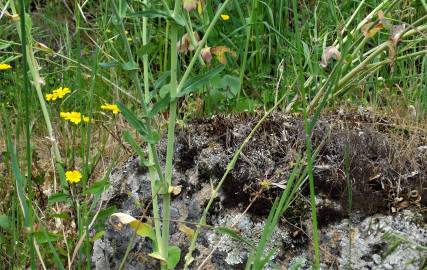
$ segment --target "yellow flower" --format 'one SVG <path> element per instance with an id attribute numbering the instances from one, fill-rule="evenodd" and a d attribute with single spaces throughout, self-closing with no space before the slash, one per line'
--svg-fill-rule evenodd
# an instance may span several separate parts
<path id="1" fill-rule="evenodd" d="M 57 95 L 50 93 L 45 95 L 45 99 L 48 101 L 53 101 L 57 99 Z"/>
<path id="2" fill-rule="evenodd" d="M 85 116 L 78 112 L 60 112 L 60 117 L 77 125 L 78 124 L 82 121 L 86 122 L 86 123 L 90 121 L 89 117 Z"/>
<path id="3" fill-rule="evenodd" d="M 101 105 L 101 109 L 105 110 L 109 110 L 112 111 L 113 114 L 117 114 L 121 111 L 120 110 L 116 104 L 110 104 L 106 103 L 103 105 Z"/>
<path id="4" fill-rule="evenodd" d="M 80 182 L 80 181 L 82 177 L 81 173 L 77 170 L 72 170 L 74 171 L 67 171 L 65 174 L 66 178 L 69 183 L 76 183 Z"/>
<path id="5" fill-rule="evenodd" d="M 230 19 L 230 16 L 225 14 L 221 14 L 220 16 L 223 21 L 226 21 Z"/>
<path id="6" fill-rule="evenodd" d="M 8 64 L 5 64 L 1 63 L 0 66 L 0 71 L 3 70 L 7 70 L 12 68 L 12 66 Z"/>
<path id="7" fill-rule="evenodd" d="M 65 87 L 61 87 L 56 89 L 51 93 L 47 94 L 46 95 L 45 97 L 47 101 L 54 101 L 59 98 L 60 99 L 62 99 L 66 94 L 71 93 L 71 90 L 69 88 Z"/>
<path id="8" fill-rule="evenodd" d="M 64 88 L 60 87 L 60 88 L 54 90 L 53 93 L 55 93 L 58 97 L 59 98 L 63 98 L 66 94 L 71 93 L 71 90 L 69 88 L 65 87 Z"/>

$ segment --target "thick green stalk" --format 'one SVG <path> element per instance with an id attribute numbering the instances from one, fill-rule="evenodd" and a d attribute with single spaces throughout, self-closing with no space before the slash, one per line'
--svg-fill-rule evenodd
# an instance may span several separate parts
<path id="1" fill-rule="evenodd" d="M 161 243 L 161 230 L 159 210 L 158 201 L 157 196 L 158 190 L 156 190 L 156 181 L 164 182 L 158 159 L 156 150 L 154 145 L 149 145 L 148 148 L 149 148 L 148 153 L 149 163 L 156 164 L 157 171 L 158 177 L 156 177 L 156 170 L 153 166 L 149 168 L 149 172 L 151 180 L 151 185 L 152 201 L 153 209 L 153 213 L 155 228 L 157 243 Z M 149 99 L 150 101 L 149 92 L 150 85 L 149 78 L 149 65 L 148 56 L 146 53 L 143 57 L 143 63 L 144 85 L 145 101 L 148 105 Z M 148 25 L 148 18 L 144 16 L 143 21 L 143 46 L 148 45 L 148 35 L 147 31 Z M 145 8 L 148 4 L 148 0 L 144 0 Z M 160 178 L 157 180 L 155 179 Z"/>
<path id="2" fill-rule="evenodd" d="M 175 130 L 177 110 L 177 99 L 175 99 L 170 103 L 169 112 L 167 142 L 167 148 L 165 170 L 165 178 L 166 188 L 170 187 L 172 180 L 173 154 L 174 150 Z M 163 190 L 163 199 L 162 216 L 163 220 L 162 227 L 162 242 L 160 243 L 161 251 L 160 249 L 161 255 L 167 262 L 168 256 L 168 250 L 170 219 L 170 211 L 171 195 L 167 190 Z M 178 27 L 175 22 L 171 22 L 171 28 L 170 32 L 171 42 L 171 67 L 170 96 L 175 97 L 177 92 L 178 82 L 177 84 L 178 61 L 177 47 L 173 44 L 176 44 L 178 39 Z M 175 6 L 174 15 L 178 15 L 177 12 L 181 11 L 179 1 L 175 1 Z M 168 267 L 164 264 L 162 264 L 162 269 L 166 269 Z"/>

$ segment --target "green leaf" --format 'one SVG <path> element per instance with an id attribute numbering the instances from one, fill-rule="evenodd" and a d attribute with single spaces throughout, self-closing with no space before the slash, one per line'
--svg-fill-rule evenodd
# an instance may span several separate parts
<path id="1" fill-rule="evenodd" d="M 163 85 L 160 89 L 159 94 L 160 98 L 164 98 L 165 97 L 170 93 L 171 86 L 170 84 L 167 84 Z"/>
<path id="2" fill-rule="evenodd" d="M 235 108 L 234 106 L 234 111 L 237 112 L 251 112 L 253 111 L 255 107 L 254 105 L 254 101 L 248 98 L 241 98 L 236 104 Z"/>
<path id="3" fill-rule="evenodd" d="M 128 17 L 132 18 L 134 17 L 138 17 L 155 18 L 159 18 L 170 19 L 172 18 L 168 12 L 160 10 L 152 9 L 147 9 L 149 10 L 139 11 L 141 12 L 132 13 L 128 14 Z"/>
<path id="4" fill-rule="evenodd" d="M 93 242 L 97 240 L 102 238 L 105 234 L 105 230 L 100 231 L 96 232 L 92 239 Z"/>
<path id="5" fill-rule="evenodd" d="M 128 14 L 128 17 L 132 18 L 133 17 L 138 17 L 157 18 L 161 18 L 165 19 L 174 20 L 177 24 L 181 26 L 185 26 L 185 19 L 181 16 L 180 15 L 172 16 L 170 10 L 169 12 L 161 10 L 151 9 L 147 10 L 146 10 L 139 12 Z"/>
<path id="6" fill-rule="evenodd" d="M 191 93 L 199 89 L 203 86 L 207 84 L 225 68 L 225 65 L 218 65 L 218 66 L 204 74 L 196 76 L 186 82 L 182 89 L 178 94 L 177 92 L 177 97 L 182 97 Z"/>
<path id="7" fill-rule="evenodd" d="M 152 144 L 156 144 L 160 139 L 160 135 L 157 131 L 151 130 L 150 133 L 144 136 L 143 137 L 143 138 L 147 143 Z"/>
<path id="8" fill-rule="evenodd" d="M 128 8 L 128 5 L 126 0 L 120 0 L 118 1 L 117 1 L 119 5 L 118 8 L 118 13 L 119 13 L 118 15 L 122 18 L 124 18 L 126 16 Z"/>
<path id="9" fill-rule="evenodd" d="M 57 164 L 57 169 L 61 185 L 64 190 L 66 190 L 68 188 L 68 184 L 65 177 L 65 173 L 62 165 L 61 164 Z"/>
<path id="10" fill-rule="evenodd" d="M 52 233 L 48 232 L 39 231 L 35 232 L 33 234 L 36 240 L 39 244 L 44 244 L 44 243 L 57 241 L 62 239 L 62 235 Z"/>
<path id="11" fill-rule="evenodd" d="M 218 233 L 224 234 L 229 236 L 233 239 L 243 243 L 247 245 L 250 249 L 255 249 L 255 245 L 248 239 L 239 234 L 240 233 L 233 229 L 228 227 L 221 226 L 219 227 L 215 227 L 214 230 L 215 231 Z"/>
<path id="12" fill-rule="evenodd" d="M 176 246 L 169 246 L 168 249 L 168 254 L 167 267 L 168 269 L 172 269 L 175 268 L 179 261 L 180 260 L 181 252 L 180 248 Z"/>
<path id="13" fill-rule="evenodd" d="M 117 106 L 120 108 L 121 112 L 130 125 L 137 130 L 137 132 L 144 136 L 148 134 L 148 131 L 141 120 L 139 120 L 137 116 L 120 102 L 116 102 Z"/>
<path id="14" fill-rule="evenodd" d="M 136 52 L 138 57 L 142 58 L 143 56 L 148 54 L 150 50 L 151 47 L 150 44 L 146 44 L 146 45 L 141 46 L 143 47 L 138 48 Z"/>
<path id="15" fill-rule="evenodd" d="M 156 241 L 156 238 L 155 233 L 153 229 L 149 224 L 140 222 L 139 220 L 135 220 L 129 223 L 129 224 L 132 228 L 139 236 L 143 237 L 147 237 L 151 239 L 152 241 Z"/>
<path id="16" fill-rule="evenodd" d="M 103 62 L 99 63 L 99 66 L 103 68 L 109 68 L 116 67 L 120 64 L 118 62 L 114 61 L 112 62 Z"/>
<path id="17" fill-rule="evenodd" d="M 97 220 L 103 222 L 110 216 L 117 211 L 117 207 L 116 206 L 112 206 L 108 208 L 100 211 L 97 217 Z"/>
<path id="18" fill-rule="evenodd" d="M 226 89 L 230 89 L 234 96 L 236 96 L 239 90 L 240 86 L 240 81 L 239 77 L 228 75 L 226 75 L 222 77 L 219 84 L 220 88 Z"/>
<path id="19" fill-rule="evenodd" d="M 91 186 L 84 192 L 85 195 L 90 193 L 91 194 L 101 194 L 109 185 L 110 184 L 108 180 L 106 179 L 96 182 Z"/>
<path id="20" fill-rule="evenodd" d="M 125 63 L 124 63 L 121 65 L 122 69 L 128 71 L 139 70 L 139 66 L 136 62 L 132 61 L 130 61 Z"/>
<path id="21" fill-rule="evenodd" d="M 151 239 L 152 241 L 156 241 L 156 238 L 155 233 L 153 229 L 149 224 L 145 223 L 143 223 L 135 218 L 128 214 L 122 213 L 115 213 L 110 216 L 114 217 L 118 219 L 120 223 L 125 224 L 129 224 L 130 226 L 139 236 L 143 237 L 147 237 Z"/>
<path id="22" fill-rule="evenodd" d="M 7 215 L 3 214 L 1 214 L 0 217 L 0 227 L 6 230 L 9 230 L 11 226 L 10 224 L 9 217 Z"/>
<path id="23" fill-rule="evenodd" d="M 162 99 L 155 103 L 153 107 L 148 113 L 148 117 L 152 117 L 158 114 L 159 112 L 163 112 L 166 108 L 168 108 L 171 101 L 169 95 L 164 96 Z"/>
<path id="24" fill-rule="evenodd" d="M 57 213 L 49 215 L 50 218 L 58 218 L 68 220 L 70 219 L 70 217 L 68 213 L 63 212 L 61 213 Z"/>
<path id="25" fill-rule="evenodd" d="M 153 87 L 154 89 L 158 89 L 162 87 L 163 87 L 170 77 L 170 71 L 166 71 L 153 83 Z"/>
<path id="26" fill-rule="evenodd" d="M 138 155 L 140 157 L 141 163 L 143 163 L 145 156 L 143 149 L 141 147 L 136 141 L 131 133 L 127 130 L 125 132 L 124 130 L 123 137 L 124 141 L 126 141 Z"/>
<path id="27" fill-rule="evenodd" d="M 48 205 L 51 205 L 55 203 L 60 202 L 66 201 L 70 198 L 69 197 L 67 194 L 60 192 L 61 193 L 56 193 L 50 196 L 49 195 L 48 201 Z"/>

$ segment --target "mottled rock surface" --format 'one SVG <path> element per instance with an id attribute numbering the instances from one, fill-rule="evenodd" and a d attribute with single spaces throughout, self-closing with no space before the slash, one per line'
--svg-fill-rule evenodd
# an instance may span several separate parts
<path id="1" fill-rule="evenodd" d="M 421 269 L 425 263 L 427 239 L 424 217 L 416 213 L 420 207 L 427 204 L 427 167 L 426 134 L 396 133 L 388 121 L 361 115 L 335 115 L 321 119 L 315 128 L 312 139 L 314 149 L 320 149 L 314 166 L 323 269 L 344 269 L 351 259 L 352 269 Z M 245 149 L 224 184 L 208 215 L 207 224 L 214 226 L 233 226 L 243 236 L 256 244 L 259 239 L 269 210 L 274 199 L 279 196 L 299 153 L 304 153 L 305 139 L 303 120 L 289 116 L 276 114 L 265 122 Z M 182 192 L 173 198 L 172 205 L 171 241 L 180 247 L 185 255 L 190 241 L 178 229 L 179 221 L 193 223 L 198 221 L 211 193 L 211 185 L 218 182 L 234 152 L 247 136 L 259 118 L 228 118 L 216 117 L 211 119 L 197 120 L 177 130 L 176 147 L 173 174 L 173 185 L 182 185 Z M 286 269 L 292 265 L 300 265 L 301 270 L 309 266 L 312 257 L 308 189 L 305 183 L 290 209 L 286 212 L 273 236 L 268 248 L 276 250 L 269 265 L 270 269 Z M 118 211 L 137 217 L 142 215 L 149 216 L 151 199 L 150 180 L 146 169 L 140 166 L 138 158 L 132 157 L 122 166 L 111 172 L 109 189 L 102 195 L 102 200 L 109 205 L 115 205 Z M 193 269 L 203 264 L 200 269 L 244 269 L 249 251 L 245 245 L 206 228 L 198 238 Z M 118 231 L 109 221 L 106 225 L 106 234 L 95 242 L 93 260 L 95 269 L 117 269 L 134 232 L 126 227 Z M 152 251 L 149 241 L 137 237 L 132 245 L 125 269 L 158 269 L 157 263 L 146 255 Z M 160 159 L 165 159 L 166 141 L 162 140 L 158 147 Z M 348 210 L 348 191 L 351 187 L 352 201 L 351 217 Z M 268 189 L 262 189 L 262 180 L 275 184 Z M 182 267 L 182 261 L 176 269 Z"/>

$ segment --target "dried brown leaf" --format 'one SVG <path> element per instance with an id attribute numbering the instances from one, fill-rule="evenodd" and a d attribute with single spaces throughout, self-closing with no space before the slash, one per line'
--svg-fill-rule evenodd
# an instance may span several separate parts
<path id="1" fill-rule="evenodd" d="M 329 61 L 333 58 L 340 60 L 341 58 L 341 54 L 338 49 L 334 46 L 331 46 L 326 48 L 322 56 L 322 58 L 320 64 L 323 68 L 326 68 L 328 65 Z"/>
<path id="2" fill-rule="evenodd" d="M 227 64 L 227 62 L 226 53 L 232 56 L 232 57 L 236 57 L 237 56 L 236 52 L 224 46 L 218 46 L 211 49 L 211 53 L 216 56 L 217 60 L 221 63 L 223 64 Z"/>

